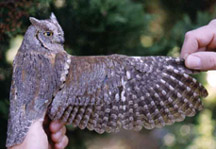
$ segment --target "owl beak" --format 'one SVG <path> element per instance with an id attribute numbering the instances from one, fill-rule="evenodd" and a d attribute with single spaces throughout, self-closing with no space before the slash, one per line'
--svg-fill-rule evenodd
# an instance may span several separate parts
<path id="1" fill-rule="evenodd" d="M 64 38 L 63 37 L 59 37 L 57 40 L 57 42 L 63 45 L 64 43 Z"/>
<path id="2" fill-rule="evenodd" d="M 60 41 L 61 44 L 64 44 L 64 38 L 61 38 Z"/>
<path id="3" fill-rule="evenodd" d="M 64 38 L 62 37 L 58 37 L 54 38 L 53 42 L 59 44 L 63 45 L 64 43 Z"/>

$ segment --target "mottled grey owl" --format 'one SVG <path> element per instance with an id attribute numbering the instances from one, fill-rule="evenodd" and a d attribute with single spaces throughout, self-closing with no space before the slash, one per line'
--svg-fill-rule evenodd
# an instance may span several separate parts
<path id="1" fill-rule="evenodd" d="M 130 57 L 122 55 L 98 56 L 90 56 L 84 57 L 72 56 L 66 53 L 63 48 L 64 36 L 63 30 L 58 23 L 56 18 L 53 13 L 49 19 L 45 20 L 38 20 L 34 18 L 29 18 L 32 24 L 28 29 L 26 33 L 22 44 L 14 60 L 13 67 L 13 75 L 10 96 L 10 110 L 8 126 L 7 148 L 23 141 L 30 126 L 35 120 L 42 118 L 47 114 L 51 120 L 61 119 L 62 121 L 82 129 L 87 128 L 90 130 L 94 130 L 99 133 L 108 132 L 118 132 L 121 128 L 128 129 L 139 130 L 143 127 L 150 129 L 172 124 L 177 121 L 182 121 L 187 116 L 194 116 L 197 110 L 203 109 L 200 97 L 206 97 L 208 94 L 204 87 L 193 78 L 188 75 L 196 72 L 186 68 L 182 59 L 162 56 L 152 57 Z"/>

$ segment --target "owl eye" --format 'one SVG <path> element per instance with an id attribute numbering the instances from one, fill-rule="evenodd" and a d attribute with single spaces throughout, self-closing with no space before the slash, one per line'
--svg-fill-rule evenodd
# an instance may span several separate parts
<path id="1" fill-rule="evenodd" d="M 53 32 L 49 31 L 44 32 L 44 35 L 47 36 L 52 36 L 53 34 Z"/>

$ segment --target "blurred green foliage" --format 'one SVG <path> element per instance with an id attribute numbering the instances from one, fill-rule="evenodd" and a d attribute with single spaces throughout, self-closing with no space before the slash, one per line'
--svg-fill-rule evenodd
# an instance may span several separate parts
<path id="1" fill-rule="evenodd" d="M 9 48 L 10 40 L 17 35 L 23 35 L 30 23 L 27 17 L 33 16 L 39 19 L 43 19 L 48 18 L 51 12 L 55 13 L 65 33 L 65 49 L 70 53 L 76 55 L 88 55 L 111 54 L 115 53 L 131 55 L 165 55 L 178 56 L 186 32 L 206 24 L 216 16 L 215 0 L 157 0 L 148 1 L 142 0 L 47 0 L 36 0 L 32 1 L 24 0 L 1 0 L 0 3 L 0 92 L 0 148 L 4 148 L 5 144 L 7 124 L 9 101 L 9 91 L 11 79 L 12 65 L 6 61 L 6 53 Z M 212 140 L 213 144 L 210 143 L 211 147 L 216 147 L 215 141 L 216 137 L 215 122 L 216 116 L 211 113 L 216 111 L 216 104 L 210 104 L 203 113 L 192 118 L 188 118 L 183 122 L 159 130 L 151 131 L 142 130 L 140 134 L 147 135 L 150 133 L 156 134 L 157 143 L 153 142 L 151 144 L 157 144 L 159 148 L 186 148 L 192 149 L 197 148 L 203 148 L 204 145 L 199 143 L 206 140 L 206 134 L 202 131 L 208 126 L 208 131 L 207 140 Z M 82 131 L 69 126 L 68 135 L 71 141 L 68 148 L 87 148 L 85 142 L 102 137 L 108 138 L 109 134 L 99 135 L 94 132 L 90 132 L 87 130 Z M 197 78 L 203 78 L 201 75 Z"/>
<path id="2" fill-rule="evenodd" d="M 142 5 L 128 0 L 121 1 L 109 0 L 93 0 L 89 1 L 83 0 L 77 1 L 66 1 L 65 6 L 53 12 L 58 16 L 66 14 L 71 14 L 69 18 L 62 17 L 58 17 L 61 24 L 65 31 L 65 38 L 71 40 L 66 40 L 66 44 L 72 48 L 74 54 L 83 54 L 87 55 L 118 53 L 124 53 L 131 52 L 135 46 L 140 45 L 139 38 L 145 28 L 147 24 L 147 17 L 144 12 Z"/>

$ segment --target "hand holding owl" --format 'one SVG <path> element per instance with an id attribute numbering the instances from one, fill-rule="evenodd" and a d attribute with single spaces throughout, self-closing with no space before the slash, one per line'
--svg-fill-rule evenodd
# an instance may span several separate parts
<path id="1" fill-rule="evenodd" d="M 68 143 L 68 138 L 66 135 L 66 129 L 65 124 L 59 121 L 53 121 L 49 124 L 50 123 L 46 124 L 48 126 L 43 127 L 43 121 L 39 120 L 38 120 L 31 125 L 24 141 L 20 144 L 14 146 L 9 149 L 21 149 L 19 148 L 26 149 L 49 149 L 53 148 L 58 149 L 62 149 L 66 147 Z M 45 132 L 50 132 L 48 134 Z"/>
<path id="2" fill-rule="evenodd" d="M 188 68 L 202 70 L 216 70 L 216 18 L 209 23 L 209 24 L 194 30 L 190 31 L 186 33 L 184 43 L 182 48 L 181 57 L 185 58 L 186 60 L 186 62 L 185 63 Z"/>

